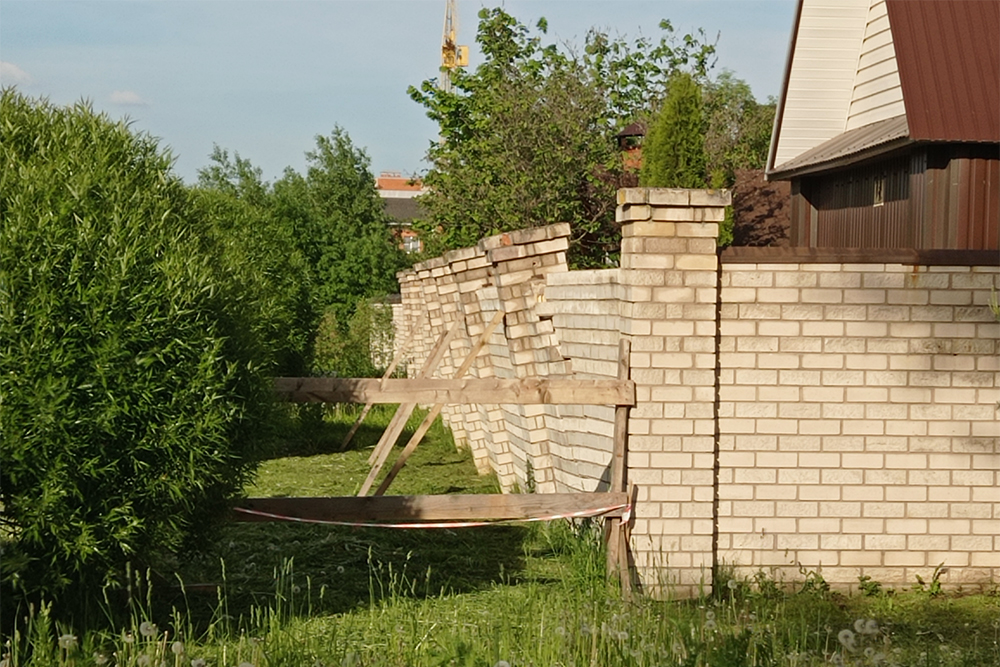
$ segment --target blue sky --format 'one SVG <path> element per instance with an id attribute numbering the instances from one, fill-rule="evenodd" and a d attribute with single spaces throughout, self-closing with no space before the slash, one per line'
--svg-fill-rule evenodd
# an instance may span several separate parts
<path id="1" fill-rule="evenodd" d="M 406 95 L 406 87 L 437 75 L 445 0 L 411 0 L 1 0 L 0 9 L 0 85 L 16 85 L 22 92 L 63 105 L 86 99 L 115 118 L 129 117 L 135 128 L 160 138 L 176 157 L 176 171 L 190 183 L 207 163 L 213 144 L 241 154 L 263 169 L 266 180 L 276 179 L 287 165 L 301 172 L 315 136 L 341 126 L 371 157 L 373 171 L 394 170 L 413 174 L 428 168 L 423 158 L 437 128 Z M 779 93 L 794 11 L 795 0 L 507 0 L 505 9 L 529 27 L 546 16 L 551 40 L 579 43 L 593 25 L 621 35 L 658 37 L 660 18 L 670 19 L 679 34 L 702 27 L 711 38 L 719 34 L 717 72 L 726 67 L 748 82 L 759 100 Z M 471 45 L 472 66 L 479 62 L 474 42 L 477 11 L 500 2 L 459 0 L 460 43 Z"/>

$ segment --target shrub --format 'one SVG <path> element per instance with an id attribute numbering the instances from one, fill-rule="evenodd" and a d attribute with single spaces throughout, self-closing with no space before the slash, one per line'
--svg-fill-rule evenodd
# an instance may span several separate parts
<path id="1" fill-rule="evenodd" d="M 99 586 L 119 580 L 128 562 L 149 563 L 160 553 L 179 548 L 223 509 L 226 498 L 242 489 L 266 439 L 266 422 L 272 394 L 267 376 L 268 350 L 253 319 L 267 315 L 253 310 L 240 288 L 251 281 L 232 275 L 211 251 L 218 245 L 205 237 L 188 192 L 171 173 L 171 159 L 150 137 L 140 135 L 81 104 L 65 108 L 27 98 L 9 88 L 0 94 L 0 404 L 0 497 L 3 527 L 2 585 L 8 594 L 12 589 L 31 598 L 61 599 L 64 608 L 86 599 Z"/>

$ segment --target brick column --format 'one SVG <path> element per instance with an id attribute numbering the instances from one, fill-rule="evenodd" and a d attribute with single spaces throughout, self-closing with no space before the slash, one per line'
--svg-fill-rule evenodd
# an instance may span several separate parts
<path id="1" fill-rule="evenodd" d="M 639 486 L 637 517 L 631 545 L 640 577 L 645 587 L 687 597 L 696 594 L 700 585 L 710 585 L 713 560 L 715 433 L 715 352 L 717 271 L 716 237 L 731 195 L 726 191 L 634 188 L 619 190 L 617 220 L 623 223 L 621 265 L 623 333 L 632 339 L 632 379 L 636 382 L 637 404 L 631 413 L 629 432 L 629 480 Z"/>

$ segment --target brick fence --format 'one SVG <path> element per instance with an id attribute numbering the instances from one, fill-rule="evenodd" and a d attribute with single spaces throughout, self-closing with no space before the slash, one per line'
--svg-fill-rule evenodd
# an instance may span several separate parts
<path id="1" fill-rule="evenodd" d="M 723 191 L 634 189 L 619 192 L 618 220 L 624 225 L 620 269 L 567 271 L 568 225 L 560 224 L 492 237 L 399 274 L 404 307 L 398 312 L 397 337 L 415 336 L 413 372 L 438 336 L 459 320 L 459 334 L 436 376 L 449 377 L 491 317 L 502 307 L 507 317 L 470 373 L 473 377 L 552 375 L 615 377 L 618 340 L 625 336 L 632 341 L 631 365 L 639 402 L 630 414 L 628 476 L 640 489 L 631 549 L 641 581 L 648 589 L 668 586 L 682 596 L 711 583 L 713 568 L 725 563 L 745 576 L 762 569 L 788 581 L 811 569 L 842 589 L 856 586 L 862 574 L 888 584 L 910 584 L 944 564 L 943 584 L 976 588 L 1000 582 L 1000 425 L 998 421 L 1000 328 L 988 307 L 991 291 L 1000 288 L 1000 261 L 983 254 L 886 252 L 882 254 L 755 249 L 717 253 L 715 238 L 729 198 Z M 606 406 L 452 406 L 445 416 L 459 443 L 471 449 L 480 471 L 496 471 L 504 490 L 592 491 L 607 483 L 614 409 Z"/>

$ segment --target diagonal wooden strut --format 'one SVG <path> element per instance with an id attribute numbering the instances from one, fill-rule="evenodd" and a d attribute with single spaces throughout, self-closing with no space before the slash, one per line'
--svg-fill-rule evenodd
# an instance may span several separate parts
<path id="1" fill-rule="evenodd" d="M 415 333 L 425 318 L 426 312 L 422 310 L 404 343 L 397 351 L 389 366 L 382 376 L 383 381 L 391 377 L 392 374 L 407 351 L 410 345 L 415 338 Z M 364 421 L 374 404 L 374 401 L 367 401 L 360 415 L 352 426 L 337 451 L 344 451 Z"/>
<path id="2" fill-rule="evenodd" d="M 366 495 L 371 488 L 379 471 L 387 459 L 392 449 L 417 405 L 416 401 L 401 404 L 379 442 L 369 461 L 374 463 L 358 494 L 360 496 Z M 418 374 L 418 378 L 426 378 L 437 366 L 447 351 L 451 341 L 457 332 L 462 321 L 458 319 L 444 336 L 440 338 L 431 356 Z"/>
<path id="3" fill-rule="evenodd" d="M 443 408 L 444 403 L 437 403 L 427 415 L 395 462 L 393 466 L 374 494 L 376 496 L 383 495 L 417 447 Z M 460 379 L 471 367 L 493 332 L 503 319 L 504 311 L 498 311 L 492 320 L 483 332 L 476 343 L 467 355 L 461 366 L 454 375 L 454 379 Z"/>

